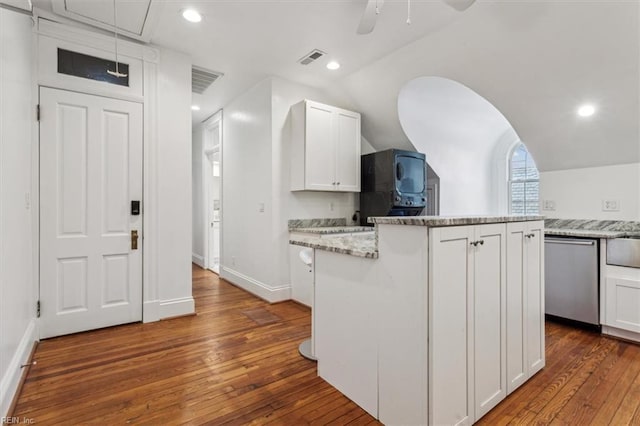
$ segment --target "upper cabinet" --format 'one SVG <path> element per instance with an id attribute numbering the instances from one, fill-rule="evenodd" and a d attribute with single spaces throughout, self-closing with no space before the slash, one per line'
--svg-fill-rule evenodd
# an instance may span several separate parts
<path id="1" fill-rule="evenodd" d="M 291 177 L 291 191 L 309 190 L 324 191 L 360 192 L 361 117 L 358 113 L 311 101 L 306 100 L 292 106 Z"/>

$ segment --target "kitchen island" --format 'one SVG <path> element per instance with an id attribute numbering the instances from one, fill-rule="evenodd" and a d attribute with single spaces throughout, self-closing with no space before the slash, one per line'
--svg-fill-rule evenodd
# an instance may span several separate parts
<path id="1" fill-rule="evenodd" d="M 434 217 L 374 218 L 375 233 L 346 239 L 291 239 L 290 243 L 315 248 L 315 299 L 314 310 L 316 351 L 319 375 L 385 424 L 472 424 L 544 366 L 544 300 L 543 245 L 544 225 L 541 217 L 506 216 L 502 217 Z"/>

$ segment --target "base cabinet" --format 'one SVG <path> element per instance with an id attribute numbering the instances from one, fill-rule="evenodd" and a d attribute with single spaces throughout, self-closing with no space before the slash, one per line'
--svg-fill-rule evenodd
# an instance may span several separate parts
<path id="1" fill-rule="evenodd" d="M 435 228 L 431 231 L 429 329 L 431 337 L 429 341 L 430 409 L 430 424 L 464 425 L 473 423 L 506 397 L 506 365 L 504 361 L 506 348 L 505 324 L 505 246 L 505 224 L 488 225 Z"/>
<path id="2" fill-rule="evenodd" d="M 309 307 L 313 307 L 314 270 L 313 262 L 314 250 L 309 248 L 296 245 L 289 245 L 290 272 L 291 288 L 291 298 L 296 301 Z M 311 258 L 311 265 L 306 265 L 302 258 L 307 256 Z"/>
<path id="3" fill-rule="evenodd" d="M 507 372 L 507 394 L 511 393 L 542 368 L 545 364 L 544 315 L 544 267 L 543 263 L 544 231 L 543 222 L 517 222 L 507 224 L 507 248 L 506 252 L 507 284 L 506 290 L 507 300 L 506 306 Z"/>
<path id="4" fill-rule="evenodd" d="M 603 333 L 635 341 L 640 342 L 640 269 L 603 264 L 604 271 L 601 296 Z M 602 256 L 606 258 L 606 250 L 603 249 Z"/>
<path id="5" fill-rule="evenodd" d="M 367 259 L 316 250 L 315 316 L 316 320 L 316 351 L 319 375 L 383 423 L 391 425 L 471 425 L 492 409 L 511 392 L 544 366 L 544 328 L 543 221 L 535 221 L 432 228 L 390 225 L 378 225 L 378 259 Z"/>

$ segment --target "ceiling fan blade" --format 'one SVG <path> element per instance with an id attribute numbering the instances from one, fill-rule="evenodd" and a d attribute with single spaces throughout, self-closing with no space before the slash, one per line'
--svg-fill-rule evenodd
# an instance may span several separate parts
<path id="1" fill-rule="evenodd" d="M 377 19 L 377 15 L 381 10 L 385 0 L 368 0 L 364 13 L 357 29 L 357 33 L 362 35 L 371 33 L 375 26 Z"/>
<path id="2" fill-rule="evenodd" d="M 476 0 L 443 0 L 444 2 L 453 8 L 459 11 L 463 11 L 470 7 L 475 1 Z"/>

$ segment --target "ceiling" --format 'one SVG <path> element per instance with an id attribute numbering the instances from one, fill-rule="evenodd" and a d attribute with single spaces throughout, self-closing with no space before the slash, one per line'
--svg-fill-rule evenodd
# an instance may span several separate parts
<path id="1" fill-rule="evenodd" d="M 316 87 L 330 86 L 345 76 L 399 48 L 459 18 L 459 13 L 440 2 L 413 1 L 411 26 L 406 24 L 407 1 L 387 0 L 381 10 L 375 30 L 367 36 L 356 35 L 356 30 L 367 0 L 298 0 L 214 1 L 164 2 L 164 10 L 157 25 L 159 29 L 152 39 L 153 43 L 191 53 L 194 64 L 225 74 L 202 96 L 194 96 L 194 100 L 203 109 L 194 115 L 194 122 L 201 121 L 254 84 L 270 75 L 274 75 Z M 194 25 L 182 20 L 179 12 L 188 5 L 195 8 L 204 15 L 203 22 Z M 326 52 L 326 56 L 306 67 L 296 62 L 310 51 L 316 48 Z M 331 60 L 336 60 L 342 65 L 338 71 L 329 71 L 325 65 Z"/>
<path id="2" fill-rule="evenodd" d="M 224 73 L 203 95 L 193 95 L 202 110 L 193 114 L 194 124 L 201 121 L 270 74 L 337 93 L 348 98 L 348 105 L 363 113 L 363 134 L 376 149 L 412 146 L 399 124 L 397 113 L 397 96 L 404 84 L 419 76 L 441 76 L 460 82 L 491 102 L 506 117 L 533 154 L 541 171 L 640 161 L 639 116 L 639 9 L 637 1 L 541 0 L 478 1 L 465 12 L 457 12 L 439 0 L 412 0 L 412 25 L 406 25 L 407 4 L 405 0 L 385 0 L 375 30 L 369 35 L 356 35 L 356 29 L 365 6 L 366 0 L 153 0 L 162 3 L 151 39 L 151 43 L 185 52 L 192 56 L 194 65 Z M 588 101 L 598 104 L 599 112 L 589 120 L 579 120 L 574 113 L 579 103 Z M 308 66 L 299 65 L 296 61 L 314 48 L 327 52 L 327 56 Z M 179 14 L 186 7 L 197 8 L 205 17 L 199 24 L 188 23 Z M 136 7 L 149 0 L 119 0 L 119 12 Z M 338 71 L 327 71 L 325 63 L 333 58 L 343 65 Z M 36 6 L 51 10 L 51 0 L 34 0 Z"/>

